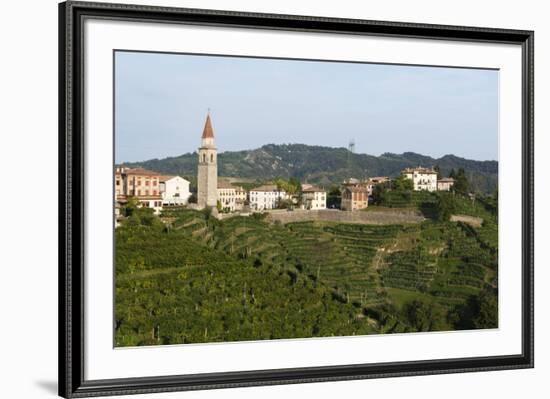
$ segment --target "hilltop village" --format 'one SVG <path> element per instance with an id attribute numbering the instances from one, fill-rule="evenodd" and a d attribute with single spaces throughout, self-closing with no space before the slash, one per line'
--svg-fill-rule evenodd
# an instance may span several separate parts
<path id="1" fill-rule="evenodd" d="M 142 207 L 153 209 L 154 213 L 158 214 L 165 208 L 185 207 L 196 209 L 212 208 L 216 215 L 227 214 L 247 215 L 251 213 L 262 212 L 278 209 L 313 211 L 327 209 L 327 189 L 293 179 L 287 181 L 280 179 L 248 190 L 237 184 L 232 184 L 229 180 L 218 178 L 217 152 L 211 118 L 207 115 L 198 152 L 197 189 L 195 193 L 190 190 L 190 182 L 181 176 L 163 175 L 157 172 L 140 168 L 130 168 L 120 165 L 115 168 L 115 212 L 117 219 L 121 217 L 119 210 L 127 204 L 130 199 L 134 200 Z M 339 203 L 331 204 L 330 208 L 346 211 L 355 211 L 365 209 L 373 202 L 377 190 L 392 190 L 392 188 L 405 186 L 414 191 L 450 191 L 456 181 L 451 177 L 439 177 L 436 168 L 419 167 L 407 168 L 402 171 L 400 176 L 394 179 L 387 176 L 379 176 L 361 179 L 351 177 L 343 181 L 339 189 Z"/>
<path id="2" fill-rule="evenodd" d="M 329 186 L 320 187 L 295 178 L 271 179 L 219 178 L 218 154 L 211 119 L 208 115 L 196 156 L 197 173 L 187 179 L 120 164 L 115 171 L 116 212 L 115 225 L 115 345 L 123 347 L 271 339 L 320 337 L 498 328 L 498 196 L 473 196 L 463 169 L 438 179 L 438 167 L 397 168 L 394 175 L 357 179 L 344 173 Z"/>

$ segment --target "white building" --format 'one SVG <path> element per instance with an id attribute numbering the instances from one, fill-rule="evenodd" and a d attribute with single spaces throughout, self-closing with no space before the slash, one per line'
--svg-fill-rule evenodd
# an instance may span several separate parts
<path id="1" fill-rule="evenodd" d="M 218 180 L 217 189 L 217 197 L 223 211 L 228 212 L 234 212 L 236 209 L 237 198 L 236 187 L 225 181 Z"/>
<path id="2" fill-rule="evenodd" d="M 303 204 L 306 209 L 313 209 L 311 210 L 320 209 L 326 209 L 326 197 L 327 199 L 326 191 L 318 187 L 313 186 L 305 183 L 302 187 L 302 192 Z"/>
<path id="3" fill-rule="evenodd" d="M 435 170 L 428 168 L 418 167 L 416 168 L 407 168 L 402 171 L 402 175 L 412 180 L 413 182 L 413 189 L 416 191 L 437 191 L 437 173 Z"/>
<path id="4" fill-rule="evenodd" d="M 250 191 L 250 206 L 252 210 L 258 210 L 256 211 L 264 210 L 273 209 L 277 208 L 278 202 L 281 200 L 287 200 L 291 197 L 283 190 L 279 190 L 276 185 L 264 185 L 259 187 L 255 188 Z"/>
<path id="5" fill-rule="evenodd" d="M 247 192 L 243 187 L 239 186 L 238 185 L 235 189 L 236 193 L 235 210 L 241 210 L 243 209 L 247 199 Z"/>
<path id="6" fill-rule="evenodd" d="M 190 182 L 183 178 L 179 176 L 160 176 L 160 189 L 162 200 L 163 205 L 186 205 L 191 194 L 189 190 Z"/>

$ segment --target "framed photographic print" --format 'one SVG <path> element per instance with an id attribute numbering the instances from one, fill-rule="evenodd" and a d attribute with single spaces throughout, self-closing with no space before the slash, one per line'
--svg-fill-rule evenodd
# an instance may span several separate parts
<path id="1" fill-rule="evenodd" d="M 533 367 L 533 32 L 529 31 L 81 2 L 60 3 L 60 127 L 59 393 L 64 398 L 506 369 Z"/>

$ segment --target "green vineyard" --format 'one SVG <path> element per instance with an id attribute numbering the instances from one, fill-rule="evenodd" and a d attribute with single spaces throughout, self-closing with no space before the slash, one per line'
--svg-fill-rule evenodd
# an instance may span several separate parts
<path id="1" fill-rule="evenodd" d="M 481 203 L 471 203 L 466 199 L 457 203 L 462 212 L 484 218 L 482 227 L 475 228 L 465 224 L 430 220 L 418 224 L 398 225 L 370 225 L 309 222 L 270 224 L 260 215 L 217 220 L 208 213 L 184 209 L 163 212 L 162 221 L 153 219 L 143 210 L 137 212 L 116 230 L 116 270 L 115 333 L 116 346 L 126 346 L 373 334 L 380 333 L 426 331 L 497 327 L 497 216 Z"/>

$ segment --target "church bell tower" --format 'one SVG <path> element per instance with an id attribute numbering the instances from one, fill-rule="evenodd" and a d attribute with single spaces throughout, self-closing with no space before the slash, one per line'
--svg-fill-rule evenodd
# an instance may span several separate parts
<path id="1" fill-rule="evenodd" d="M 198 158 L 197 191 L 197 204 L 201 209 L 207 206 L 216 207 L 217 203 L 217 151 L 214 140 L 214 134 L 211 121 L 210 114 L 208 113 L 202 135 L 201 140 L 201 144 L 198 150 Z"/>

